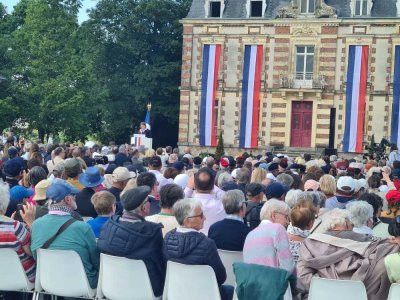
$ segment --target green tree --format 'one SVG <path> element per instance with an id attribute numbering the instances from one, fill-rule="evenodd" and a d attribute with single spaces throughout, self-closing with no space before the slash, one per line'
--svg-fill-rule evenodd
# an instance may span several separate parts
<path id="1" fill-rule="evenodd" d="M 187 15 L 191 0 L 102 0 L 90 14 L 90 20 L 83 25 L 92 35 L 92 41 L 97 46 L 88 48 L 95 58 L 95 68 L 96 77 L 103 85 L 103 95 L 108 106 L 103 112 L 103 138 L 110 137 L 118 141 L 123 141 L 132 133 L 134 126 L 144 119 L 146 108 L 146 103 L 151 101 L 153 106 L 152 113 L 153 136 L 155 141 L 159 141 L 171 131 L 177 132 L 179 109 L 179 93 L 182 38 L 182 27 L 179 20 Z"/>
<path id="2" fill-rule="evenodd" d="M 216 149 L 215 156 L 216 159 L 220 159 L 221 157 L 225 155 L 224 144 L 223 135 L 221 130 L 220 132 Z"/>

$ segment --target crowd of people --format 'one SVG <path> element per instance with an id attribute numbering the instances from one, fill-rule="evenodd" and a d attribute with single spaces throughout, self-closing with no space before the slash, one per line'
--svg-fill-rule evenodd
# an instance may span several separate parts
<path id="1" fill-rule="evenodd" d="M 291 292 L 306 298 L 312 277 L 359 280 L 365 284 L 369 299 L 386 299 L 391 283 L 400 281 L 400 157 L 394 144 L 388 160 L 380 160 L 357 157 L 342 159 L 334 155 L 314 159 L 308 154 L 294 158 L 281 154 L 268 153 L 254 157 L 245 152 L 235 157 L 227 155 L 217 159 L 210 155 L 203 158 L 194 155 L 188 146 L 181 154 L 178 148 L 167 147 L 155 150 L 125 145 L 101 146 L 89 141 L 85 145 L 61 144 L 57 145 L 21 142 L 12 137 L 7 139 L 1 155 L 0 170 L 3 180 L 0 184 L 0 248 L 10 248 L 16 251 L 29 280 L 34 282 L 37 251 L 42 248 L 76 251 L 81 258 L 90 286 L 96 289 L 98 277 L 100 253 L 143 260 L 146 266 L 155 296 L 162 296 L 165 281 L 167 260 L 194 265 L 209 265 L 214 269 L 222 300 L 233 298 L 233 286 L 225 284 L 227 274 L 217 250 L 243 251 L 243 259 L 245 264 L 263 266 L 286 272 L 298 280 Z M 238 271 L 237 278 L 245 274 Z"/>

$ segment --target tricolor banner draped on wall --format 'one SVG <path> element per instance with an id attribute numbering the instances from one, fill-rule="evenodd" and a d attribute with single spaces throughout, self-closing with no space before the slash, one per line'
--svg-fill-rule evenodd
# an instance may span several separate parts
<path id="1" fill-rule="evenodd" d="M 260 87 L 261 83 L 260 79 L 261 75 L 262 60 L 263 54 L 263 45 L 246 45 L 244 53 L 243 78 L 242 85 L 242 102 L 241 111 L 240 134 L 240 139 L 239 146 L 242 148 L 255 148 L 258 144 L 259 120 L 260 92 Z"/>
<path id="2" fill-rule="evenodd" d="M 200 146 L 216 146 L 217 142 L 216 135 L 216 115 L 214 106 L 216 95 L 219 66 L 221 51 L 221 45 L 209 45 L 204 45 L 203 54 L 202 82 L 201 91 L 200 120 Z"/>
<path id="3" fill-rule="evenodd" d="M 394 67 L 393 90 L 393 102 L 392 106 L 391 127 L 391 143 L 398 145 L 400 145 L 400 131 L 399 133 L 400 128 L 399 124 L 400 112 L 400 46 L 395 46 L 395 62 Z"/>
<path id="4" fill-rule="evenodd" d="M 368 55 L 369 50 L 368 46 L 349 46 L 349 55 L 347 73 L 346 100 L 345 123 L 345 129 L 343 139 L 343 152 L 362 152 L 363 150 L 364 129 L 365 115 L 365 105 L 367 77 Z"/>

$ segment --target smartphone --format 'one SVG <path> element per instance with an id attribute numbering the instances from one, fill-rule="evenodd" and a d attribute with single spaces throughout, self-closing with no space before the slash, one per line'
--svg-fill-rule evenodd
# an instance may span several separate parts
<path id="1" fill-rule="evenodd" d="M 17 204 L 16 215 L 16 220 L 20 222 L 23 222 L 23 217 L 22 219 L 21 211 L 24 212 L 23 204 L 22 203 L 18 203 L 20 204 Z"/>

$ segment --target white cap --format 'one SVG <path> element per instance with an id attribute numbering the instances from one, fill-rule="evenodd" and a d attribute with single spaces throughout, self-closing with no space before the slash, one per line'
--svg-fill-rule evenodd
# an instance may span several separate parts
<path id="1" fill-rule="evenodd" d="M 355 191 L 356 186 L 356 182 L 355 181 L 352 177 L 348 176 L 340 176 L 337 182 L 337 189 L 344 192 L 348 192 Z"/>

